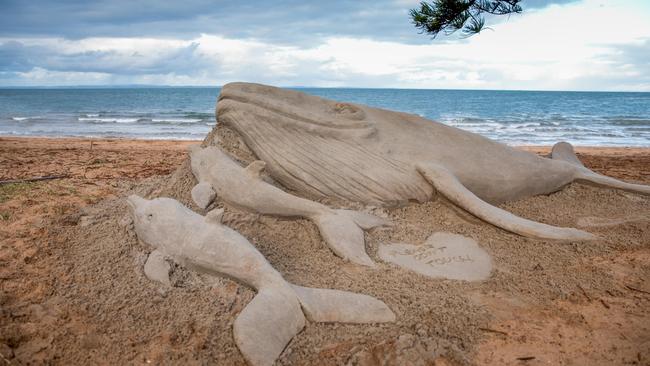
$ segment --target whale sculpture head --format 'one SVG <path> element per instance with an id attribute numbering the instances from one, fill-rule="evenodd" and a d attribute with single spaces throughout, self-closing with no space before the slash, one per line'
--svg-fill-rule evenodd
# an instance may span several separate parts
<path id="1" fill-rule="evenodd" d="M 184 233 L 187 226 L 187 218 L 191 217 L 187 211 L 190 211 L 177 201 L 169 198 L 158 198 L 151 200 L 145 199 L 136 195 L 132 195 L 127 198 L 133 220 L 136 233 L 139 239 L 148 244 L 157 248 L 162 246 L 173 245 L 177 238 Z"/>
<path id="2" fill-rule="evenodd" d="M 374 124 L 366 115 L 365 111 L 359 106 L 351 103 L 339 102 L 320 98 L 289 89 L 283 89 L 265 85 L 245 83 L 231 83 L 224 86 L 221 91 L 217 108 L 218 120 L 230 125 L 240 133 L 250 132 L 250 128 L 247 124 L 249 117 L 260 118 L 268 122 L 268 126 L 258 125 L 260 134 L 268 134 L 268 128 L 286 128 L 299 129 L 320 135 L 335 136 L 346 138 L 352 136 L 361 137 L 370 135 L 375 132 Z M 241 119 L 240 112 L 243 106 L 248 116 Z"/>

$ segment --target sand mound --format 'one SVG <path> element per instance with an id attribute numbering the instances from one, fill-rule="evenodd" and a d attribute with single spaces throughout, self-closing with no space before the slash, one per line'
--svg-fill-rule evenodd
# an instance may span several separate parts
<path id="1" fill-rule="evenodd" d="M 612 227 L 592 229 L 603 239 L 589 243 L 558 243 L 528 239 L 505 232 L 475 219 L 438 198 L 430 202 L 391 210 L 373 208 L 372 213 L 392 219 L 395 227 L 375 230 L 367 235 L 367 251 L 379 265 L 376 270 L 349 264 L 334 256 L 322 240 L 315 226 L 307 220 L 282 220 L 250 214 L 225 206 L 224 223 L 246 236 L 290 282 L 304 286 L 339 289 L 372 295 L 384 301 L 397 315 L 397 323 L 380 325 L 310 324 L 289 344 L 278 364 L 404 364 L 424 364 L 441 357 L 452 363 L 469 364 L 477 344 L 490 325 L 492 299 L 539 304 L 579 297 L 578 287 L 595 292 L 611 291 L 620 286 L 614 276 L 590 262 L 614 249 L 641 249 L 650 242 L 649 222 L 631 222 Z M 86 319 L 75 342 L 68 337 L 46 339 L 62 350 L 59 361 L 82 363 L 99 356 L 108 363 L 139 362 L 245 364 L 232 338 L 232 323 L 236 315 L 252 299 L 253 291 L 228 279 L 203 276 L 176 266 L 171 277 L 174 288 L 165 291 L 142 274 L 143 263 L 149 250 L 134 235 L 124 200 L 120 198 L 102 202 L 83 214 L 84 219 L 64 230 L 64 239 L 72 252 L 59 260 L 71 279 L 66 287 L 55 287 L 56 295 L 71 303 L 78 314 L 70 314 L 71 322 L 81 316 Z M 394 242 L 423 243 L 432 233 L 441 231 L 459 234 L 473 239 L 493 257 L 494 269 L 490 278 L 482 283 L 434 279 L 382 262 L 377 254 L 378 244 Z M 648 212 L 650 198 L 575 184 L 551 196 L 532 198 L 501 206 L 517 215 L 558 226 L 574 226 L 581 216 L 623 217 L 629 212 Z M 203 213 L 191 202 L 190 191 L 195 182 L 186 160 L 172 175 L 140 183 L 124 194 L 136 193 L 149 198 L 161 196 L 176 198 L 198 212 Z M 252 162 L 253 156 L 228 129 L 219 129 L 206 138 L 204 144 L 219 144 L 243 163 Z M 346 206 L 340 202 L 324 202 L 337 207 Z"/>
<path id="2" fill-rule="evenodd" d="M 546 306 L 558 301 L 585 302 L 585 293 L 621 295 L 627 290 L 618 273 L 603 269 L 602 261 L 615 251 L 646 251 L 650 242 L 650 222 L 632 221 L 588 228 L 602 239 L 587 243 L 562 243 L 529 239 L 505 232 L 470 216 L 438 197 L 430 202 L 394 209 L 364 208 L 377 215 L 390 218 L 395 226 L 371 231 L 367 236 L 367 252 L 379 264 L 376 270 L 350 264 L 333 255 L 312 223 L 306 220 L 284 220 L 245 213 L 225 206 L 224 223 L 247 237 L 288 281 L 303 286 L 338 289 L 373 295 L 386 303 L 397 315 L 396 323 L 375 325 L 323 324 L 310 323 L 293 339 L 278 361 L 280 365 L 313 364 L 325 365 L 426 364 L 443 358 L 449 364 L 471 364 L 480 341 L 493 334 L 496 314 L 527 306 Z M 14 356 L 19 360 L 38 361 L 38 356 L 64 364 L 106 363 L 245 364 L 232 338 L 232 322 L 254 295 L 250 289 L 228 279 L 204 276 L 180 267 L 173 267 L 171 289 L 164 289 L 145 278 L 142 268 L 149 250 L 135 236 L 123 197 L 134 192 L 149 198 L 164 196 L 175 198 L 201 214 L 205 214 L 191 202 L 190 191 L 195 182 L 186 160 L 173 174 L 141 182 L 122 190 L 124 196 L 107 200 L 62 221 L 55 245 L 66 250 L 57 251 L 49 301 L 25 309 L 23 316 L 33 320 L 32 339 L 20 341 Z M 382 262 L 377 252 L 381 243 L 423 243 L 434 232 L 449 232 L 474 239 L 492 258 L 494 268 L 489 279 L 479 282 L 434 279 Z M 553 225 L 575 227 L 580 217 L 627 217 L 630 212 L 649 215 L 650 197 L 574 184 L 559 192 L 500 206 L 518 215 Z M 204 144 L 218 144 L 245 165 L 254 159 L 244 144 L 227 128 L 218 128 L 205 139 Z M 634 268 L 639 278 L 650 278 L 650 266 Z M 360 208 L 345 202 L 322 202 L 337 208 Z M 607 350 L 593 346 L 593 353 L 606 361 Z M 641 292 L 637 304 L 648 304 Z M 639 357 L 650 357 L 639 346 Z M 50 353 L 46 357 L 40 352 L 46 348 Z M 224 205 L 218 201 L 211 208 Z"/>

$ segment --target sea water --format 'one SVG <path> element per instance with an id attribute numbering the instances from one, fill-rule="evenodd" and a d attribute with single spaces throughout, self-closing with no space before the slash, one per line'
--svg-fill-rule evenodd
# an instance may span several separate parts
<path id="1" fill-rule="evenodd" d="M 513 145 L 549 145 L 562 140 L 578 145 L 609 146 L 650 146 L 650 93 L 595 92 L 498 91 L 326 88 L 295 88 L 304 92 L 339 101 L 346 101 L 415 114 Z M 37 89 L 0 89 L 0 135 L 61 137 L 66 136 L 91 137 L 122 137 L 152 139 L 202 139 L 216 123 L 214 110 L 219 88 L 170 87 L 166 88 L 83 88 Z"/>

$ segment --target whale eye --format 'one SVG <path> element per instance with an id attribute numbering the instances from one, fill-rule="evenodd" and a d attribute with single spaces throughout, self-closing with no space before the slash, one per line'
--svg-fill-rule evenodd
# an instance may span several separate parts
<path id="1" fill-rule="evenodd" d="M 336 103 L 330 106 L 331 110 L 340 117 L 345 118 L 351 120 L 362 120 L 365 118 L 365 114 L 362 109 L 349 103 Z"/>

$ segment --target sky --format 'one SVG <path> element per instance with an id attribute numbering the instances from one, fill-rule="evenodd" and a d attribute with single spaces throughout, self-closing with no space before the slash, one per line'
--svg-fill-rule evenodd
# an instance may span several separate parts
<path id="1" fill-rule="evenodd" d="M 461 89 L 564 90 L 650 91 L 650 0 L 522 0 L 523 14 L 487 19 L 489 29 L 469 38 L 439 36 L 435 39 L 420 33 L 411 23 L 407 12 L 418 5 L 418 0 L 242 1 L 198 0 L 170 1 L 148 0 L 0 0 L 0 86 L 148 85 L 219 86 L 231 81 L 245 81 L 284 86 Z"/>

